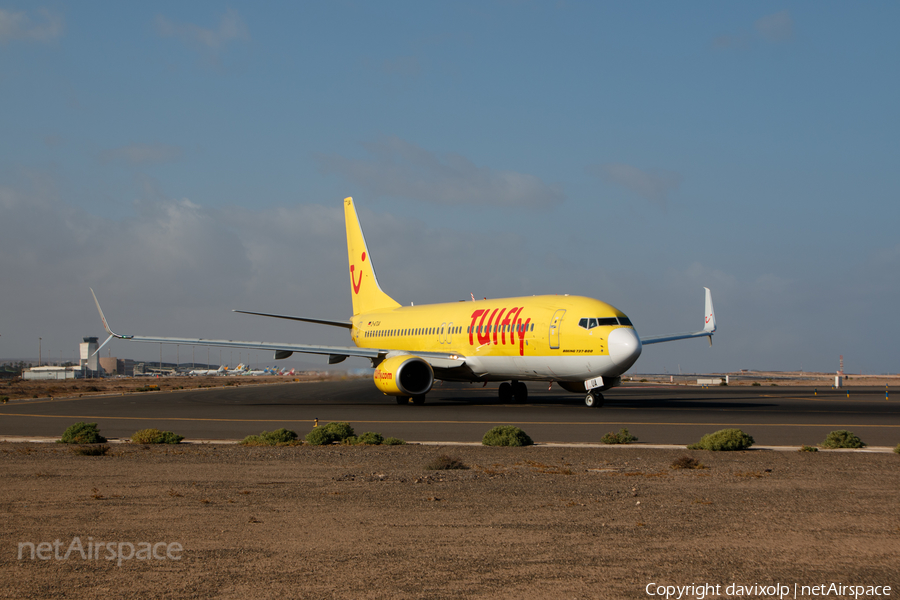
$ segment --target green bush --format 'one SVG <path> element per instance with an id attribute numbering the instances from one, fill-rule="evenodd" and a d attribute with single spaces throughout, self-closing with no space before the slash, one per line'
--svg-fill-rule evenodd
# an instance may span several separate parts
<path id="1" fill-rule="evenodd" d="M 78 422 L 66 429 L 60 440 L 61 443 L 80 444 L 87 444 L 104 443 L 108 440 L 100 434 L 97 428 L 97 423 L 90 423 Z"/>
<path id="2" fill-rule="evenodd" d="M 243 445 L 283 445 L 295 443 L 298 437 L 297 433 L 293 431 L 282 428 L 271 432 L 264 431 L 260 434 L 247 436 L 241 443 Z"/>
<path id="3" fill-rule="evenodd" d="M 758 382 L 754 382 L 753 381 L 752 386 L 760 386 L 762 385 Z"/>
<path id="4" fill-rule="evenodd" d="M 609 432 L 601 438 L 601 442 L 605 444 L 628 444 L 636 441 L 639 439 L 628 432 L 627 428 L 623 428 L 617 433 Z"/>
<path id="5" fill-rule="evenodd" d="M 893 451 L 896 453 L 900 454 L 900 444 L 898 444 L 894 449 Z"/>
<path id="6" fill-rule="evenodd" d="M 818 448 L 814 446 L 804 445 L 800 448 L 799 452 L 818 452 Z"/>
<path id="7" fill-rule="evenodd" d="M 312 445 L 327 445 L 336 442 L 340 442 L 355 435 L 353 429 L 347 422 L 333 422 L 320 427 L 314 428 L 311 432 L 306 435 L 306 441 Z"/>
<path id="8" fill-rule="evenodd" d="M 307 443 L 313 445 L 327 445 L 333 443 L 335 440 L 334 436 L 323 427 L 319 427 L 314 429 L 304 437 Z"/>
<path id="9" fill-rule="evenodd" d="M 533 445 L 533 440 L 523 431 L 517 427 L 508 425 L 494 427 L 483 436 L 482 444 L 489 446 L 524 446 Z"/>
<path id="10" fill-rule="evenodd" d="M 405 441 L 399 438 L 393 437 L 388 437 L 383 440 L 382 445 L 405 445 L 406 443 Z"/>
<path id="11" fill-rule="evenodd" d="M 752 437 L 746 434 L 739 429 L 725 429 L 703 436 L 699 442 L 688 446 L 688 449 L 698 449 L 714 451 L 729 451 L 744 450 L 753 445 L 754 441 Z"/>
<path id="12" fill-rule="evenodd" d="M 163 431 L 156 429 L 144 429 L 134 433 L 131 438 L 131 442 L 137 444 L 177 444 L 185 438 L 170 431 Z"/>
<path id="13" fill-rule="evenodd" d="M 823 447 L 832 449 L 839 448 L 862 448 L 867 445 L 857 436 L 851 432 L 846 430 L 836 430 L 829 433 L 822 444 Z"/>
<path id="14" fill-rule="evenodd" d="M 374 432 L 365 432 L 356 437 L 355 435 L 353 444 L 358 445 L 380 445 L 384 442 L 384 438 L 381 434 Z"/>
<path id="15" fill-rule="evenodd" d="M 463 463 L 460 459 L 446 455 L 440 455 L 427 464 L 425 468 L 428 470 L 462 470 L 469 469 L 469 467 Z"/>

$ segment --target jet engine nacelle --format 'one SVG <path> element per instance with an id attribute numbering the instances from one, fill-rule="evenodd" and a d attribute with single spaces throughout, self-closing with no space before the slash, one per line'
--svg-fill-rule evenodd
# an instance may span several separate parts
<path id="1" fill-rule="evenodd" d="M 431 390 L 434 380 L 433 371 L 429 363 L 419 357 L 407 355 L 402 355 L 386 359 L 376 368 L 374 375 L 374 383 L 385 395 L 400 396 L 422 396 Z"/>

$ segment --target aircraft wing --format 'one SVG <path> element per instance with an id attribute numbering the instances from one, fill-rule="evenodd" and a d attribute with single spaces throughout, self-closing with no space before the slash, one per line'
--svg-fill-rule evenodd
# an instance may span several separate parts
<path id="1" fill-rule="evenodd" d="M 716 323 L 711 293 L 709 288 L 705 288 L 705 301 L 704 326 L 703 330 L 697 332 L 643 337 L 640 338 L 641 344 L 644 345 L 698 337 L 708 337 L 711 345 L 712 337 L 716 330 Z"/>
<path id="2" fill-rule="evenodd" d="M 139 342 L 238 348 L 274 351 L 277 359 L 286 358 L 295 352 L 328 355 L 330 364 L 338 363 L 348 357 L 359 357 L 371 359 L 375 365 L 390 354 L 407 354 L 399 350 L 337 346 L 325 346 L 269 342 L 195 338 L 182 338 L 126 335 L 114 333 L 109 326 L 93 290 L 91 289 L 103 325 L 109 336 L 94 354 L 96 354 L 113 338 Z M 464 357 L 445 353 L 417 352 L 415 354 L 438 368 L 449 368 L 462 365 L 465 361 Z M 323 321 L 327 324 L 339 324 L 343 327 L 343 322 Z M 323 322 L 310 319 L 296 318 L 298 320 Z"/>

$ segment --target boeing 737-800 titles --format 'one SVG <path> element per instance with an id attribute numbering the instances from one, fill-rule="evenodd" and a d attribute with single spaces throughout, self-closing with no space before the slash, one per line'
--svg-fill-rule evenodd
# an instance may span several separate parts
<path id="1" fill-rule="evenodd" d="M 502 401 L 524 402 L 528 397 L 524 381 L 553 381 L 567 391 L 584 394 L 586 406 L 602 406 L 602 392 L 621 383 L 621 377 L 639 358 L 643 345 L 696 337 L 711 337 L 717 328 L 710 291 L 706 288 L 704 329 L 690 333 L 640 338 L 626 314 L 609 304 L 587 297 L 550 295 L 493 299 L 403 307 L 380 288 L 352 198 L 345 198 L 344 205 L 352 299 L 352 317 L 346 322 L 245 311 L 236 312 L 347 328 L 355 347 L 325 346 L 225 340 L 153 337 L 116 334 L 111 330 L 94 295 L 96 305 L 109 336 L 103 345 L 113 338 L 144 342 L 233 347 L 274 351 L 275 359 L 285 359 L 295 352 L 327 355 L 332 365 L 352 356 L 367 358 L 372 362 L 376 387 L 402 404 L 423 403 L 435 380 L 474 382 L 500 381 L 499 394 Z"/>

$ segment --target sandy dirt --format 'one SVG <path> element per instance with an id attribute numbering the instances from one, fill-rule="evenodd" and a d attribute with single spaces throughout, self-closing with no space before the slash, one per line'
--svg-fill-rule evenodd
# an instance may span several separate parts
<path id="1" fill-rule="evenodd" d="M 717 584 L 719 593 L 707 597 L 772 597 L 726 587 L 732 584 L 806 586 L 826 584 L 892 586 L 891 598 L 900 593 L 900 455 L 857 452 L 778 452 L 759 450 L 729 453 L 620 447 L 576 448 L 495 448 L 464 446 L 328 447 L 249 447 L 214 445 L 156 447 L 115 444 L 106 456 L 82 456 L 59 444 L 0 443 L 2 544 L 0 548 L 0 598 L 648 598 L 647 585 Z M 90 543 L 104 542 L 100 558 L 84 558 L 74 548 L 68 559 L 53 557 L 54 550 L 30 557 L 28 544 L 58 543 L 61 558 L 77 537 L 87 553 Z M 430 471 L 425 466 L 440 454 L 449 454 L 472 468 L 452 471 Z M 152 544 L 162 558 L 124 559 L 130 543 L 140 552 L 141 543 Z M 703 462 L 706 469 L 671 469 L 672 462 L 686 453 Z"/>
<path id="2" fill-rule="evenodd" d="M 311 372 L 287 376 L 189 376 L 151 377 L 130 377 L 87 379 L 49 380 L 23 380 L 19 378 L 0 382 L 0 397 L 6 396 L 9 400 L 52 397 L 53 398 L 76 397 L 103 394 L 123 394 L 219 387 L 226 387 L 294 382 L 321 381 L 341 378 L 342 374 L 330 374 L 326 372 Z"/>

